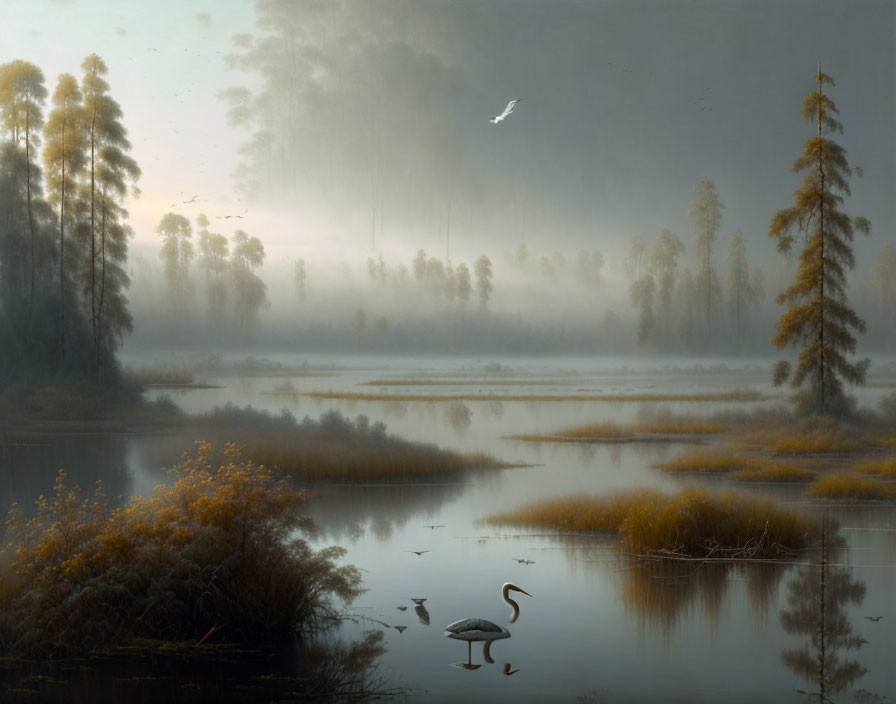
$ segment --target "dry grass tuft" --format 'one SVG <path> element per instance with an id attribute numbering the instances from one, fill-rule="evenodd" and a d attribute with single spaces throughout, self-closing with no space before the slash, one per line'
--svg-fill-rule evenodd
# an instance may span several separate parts
<path id="1" fill-rule="evenodd" d="M 777 440 L 771 450 L 776 454 L 788 454 L 792 455 L 809 454 L 839 454 L 853 452 L 862 448 L 862 442 L 854 438 L 831 435 L 824 433 L 816 433 L 795 437 L 784 437 Z"/>
<path id="2" fill-rule="evenodd" d="M 762 468 L 764 463 L 760 460 L 731 454 L 711 453 L 699 452 L 680 456 L 668 461 L 655 464 L 653 466 L 663 471 L 673 473 L 711 472 L 715 473 Z"/>
<path id="3" fill-rule="evenodd" d="M 854 467 L 854 470 L 860 473 L 874 475 L 889 478 L 896 478 L 896 458 L 886 460 L 877 462 L 871 462 L 860 464 Z"/>
<path id="4" fill-rule="evenodd" d="M 509 439 L 531 442 L 639 442 L 657 440 L 667 440 L 673 437 L 699 436 L 722 433 L 728 430 L 727 426 L 694 421 L 663 423 L 642 423 L 627 425 L 621 425 L 613 423 L 602 423 L 579 426 L 558 431 L 553 434 L 528 434 L 509 436 Z"/>
<path id="5" fill-rule="evenodd" d="M 848 498 L 862 500 L 896 500 L 896 485 L 889 484 L 872 479 L 858 477 L 851 474 L 835 474 L 820 478 L 810 487 L 808 492 L 809 496 L 823 498 Z"/>
<path id="6" fill-rule="evenodd" d="M 734 493 L 715 495 L 701 489 L 689 489 L 671 497 L 655 490 L 628 491 L 604 496 L 574 496 L 529 504 L 515 511 L 487 517 L 488 524 L 582 532 L 617 532 L 626 550 L 637 554 L 670 554 L 680 556 L 774 558 L 806 546 L 817 533 L 817 523 L 804 515 L 784 508 L 768 500 L 741 496 Z"/>
<path id="7" fill-rule="evenodd" d="M 766 465 L 758 468 L 741 470 L 731 474 L 733 480 L 746 482 L 800 482 L 811 481 L 815 475 L 811 470 L 795 465 L 775 463 Z"/>

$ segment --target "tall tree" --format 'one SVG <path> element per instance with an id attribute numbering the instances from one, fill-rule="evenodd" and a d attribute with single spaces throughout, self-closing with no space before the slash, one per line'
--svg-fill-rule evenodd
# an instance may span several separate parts
<path id="1" fill-rule="evenodd" d="M 746 244 L 743 234 L 740 229 L 735 229 L 731 234 L 727 276 L 726 280 L 731 314 L 734 318 L 736 350 L 740 350 L 742 342 L 742 337 L 748 309 L 762 297 L 764 291 L 762 273 L 755 269 L 751 277 L 746 252 Z"/>
<path id="2" fill-rule="evenodd" d="M 161 220 L 155 231 L 163 237 L 163 242 L 160 254 L 165 263 L 165 274 L 169 304 L 173 311 L 182 310 L 186 302 L 188 283 L 189 265 L 194 256 L 194 252 L 191 240 L 192 230 L 189 220 L 180 214 L 172 213 L 166 213 Z"/>
<path id="3" fill-rule="evenodd" d="M 304 259 L 300 258 L 296 260 L 294 267 L 294 279 L 300 303 L 305 303 L 307 295 L 307 276 L 306 263 Z"/>
<path id="4" fill-rule="evenodd" d="M 492 277 L 492 267 L 490 259 L 486 255 L 482 255 L 476 261 L 474 267 L 474 271 L 476 278 L 476 284 L 479 295 L 481 308 L 486 309 L 491 294 L 493 290 Z"/>
<path id="5" fill-rule="evenodd" d="M 654 240 L 652 247 L 646 258 L 647 270 L 654 280 L 659 304 L 659 317 L 661 328 L 664 336 L 669 334 L 672 320 L 671 312 L 674 299 L 673 293 L 678 279 L 678 257 L 684 253 L 685 248 L 679 237 L 664 227 Z"/>
<path id="6" fill-rule="evenodd" d="M 197 217 L 198 233 L 198 264 L 204 275 L 206 296 L 209 314 L 215 319 L 219 321 L 223 318 L 227 303 L 227 280 L 229 249 L 228 239 L 222 234 L 209 232 L 208 226 L 210 221 L 203 213 Z"/>
<path id="7" fill-rule="evenodd" d="M 130 230 L 126 223 L 127 213 L 122 204 L 130 186 L 139 178 L 140 171 L 135 161 L 127 155 L 131 146 L 121 121 L 122 113 L 120 106 L 109 94 L 109 85 L 104 78 L 109 69 L 98 55 L 91 54 L 82 63 L 83 124 L 85 128 L 88 154 L 88 179 L 85 185 L 85 201 L 89 203 L 89 262 L 86 271 L 85 289 L 89 291 L 91 324 L 98 366 L 102 348 L 114 343 L 131 325 L 124 300 L 124 290 L 129 283 L 122 265 L 126 258 L 127 240 Z"/>
<path id="8" fill-rule="evenodd" d="M 82 113 L 82 96 L 76 79 L 70 74 L 60 74 L 52 99 L 53 107 L 45 127 L 45 144 L 43 155 L 46 173 L 47 193 L 49 202 L 58 209 L 59 237 L 59 353 L 62 361 L 65 357 L 66 302 L 71 277 L 67 266 L 66 233 L 74 230 L 77 220 L 76 185 L 84 167 L 86 141 L 81 119 Z"/>
<path id="9" fill-rule="evenodd" d="M 40 130 L 43 125 L 43 104 L 48 94 L 44 84 L 44 77 L 40 68 L 28 62 L 17 60 L 0 66 L 0 122 L 3 128 L 9 130 L 14 144 L 24 140 L 26 196 L 30 241 L 29 274 L 29 309 L 33 306 L 35 277 L 35 258 L 36 238 L 32 198 L 34 181 L 39 179 L 32 150 L 39 145 Z"/>
<path id="10" fill-rule="evenodd" d="M 630 245 L 628 256 L 625 263 L 625 269 L 630 281 L 629 295 L 638 312 L 636 341 L 639 345 L 645 343 L 654 324 L 654 312 L 653 307 L 656 288 L 656 281 L 645 265 L 646 246 L 641 236 L 635 236 Z"/>
<path id="11" fill-rule="evenodd" d="M 467 302 L 471 296 L 472 290 L 470 272 L 466 264 L 462 263 L 458 265 L 456 272 L 457 288 L 457 295 L 462 311 L 465 307 Z"/>
<path id="12" fill-rule="evenodd" d="M 237 317 L 241 326 L 245 328 L 254 320 L 260 309 L 268 303 L 266 292 L 267 287 L 254 271 L 263 264 L 265 257 L 264 247 L 258 237 L 251 237 L 242 230 L 238 230 L 233 234 L 231 253 L 231 278 L 235 291 L 234 301 Z"/>
<path id="13" fill-rule="evenodd" d="M 721 212 L 724 207 L 713 182 L 705 176 L 696 187 L 696 200 L 689 206 L 689 214 L 693 222 L 695 237 L 695 250 L 697 261 L 695 284 L 703 312 L 707 337 L 711 335 L 711 319 L 721 288 L 712 263 L 712 250 L 721 221 Z"/>
<path id="14" fill-rule="evenodd" d="M 799 387 L 808 381 L 808 391 L 797 398 L 804 410 L 825 414 L 845 411 L 844 381 L 857 384 L 864 380 L 869 360 L 850 362 L 845 353 L 854 353 L 856 341 L 851 331 L 864 332 L 866 323 L 848 306 L 846 294 L 846 272 L 855 262 L 851 245 L 855 230 L 870 233 L 870 222 L 864 217 L 851 218 L 837 209 L 850 192 L 847 179 L 851 174 L 845 150 L 824 134 L 844 130 L 835 115 L 839 112 L 831 99 L 824 94 L 824 86 L 835 82 L 818 67 L 816 90 L 803 100 L 802 114 L 805 120 L 816 125 L 816 134 L 803 144 L 803 153 L 793 163 L 792 172 L 808 172 L 795 194 L 795 206 L 774 213 L 768 234 L 777 241 L 779 250 L 789 251 L 800 234 L 805 240 L 794 282 L 778 296 L 778 302 L 790 306 L 780 319 L 772 341 L 777 347 L 800 346 L 800 351 L 792 377 L 788 362 L 778 362 L 773 379 L 780 384 L 790 376 L 792 387 Z"/>

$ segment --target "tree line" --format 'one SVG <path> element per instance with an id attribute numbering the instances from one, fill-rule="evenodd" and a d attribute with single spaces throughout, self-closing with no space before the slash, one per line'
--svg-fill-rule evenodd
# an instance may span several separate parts
<path id="1" fill-rule="evenodd" d="M 109 69 L 100 57 L 93 53 L 82 62 L 80 82 L 72 73 L 61 74 L 50 97 L 41 68 L 20 59 L 0 66 L 0 127 L 4 131 L 0 149 L 0 296 L 0 379 L 25 381 L 46 376 L 105 378 L 117 372 L 115 355 L 124 335 L 133 328 L 126 295 L 129 282 L 125 267 L 131 230 L 123 203 L 129 192 L 137 193 L 136 184 L 141 172 L 130 151 L 121 108 L 111 95 L 106 78 Z"/>

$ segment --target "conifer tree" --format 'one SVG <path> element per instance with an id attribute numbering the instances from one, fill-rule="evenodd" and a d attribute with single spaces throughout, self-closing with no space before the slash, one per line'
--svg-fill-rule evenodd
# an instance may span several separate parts
<path id="1" fill-rule="evenodd" d="M 852 331 L 865 332 L 865 322 L 849 307 L 846 294 L 846 271 L 855 265 L 852 244 L 855 230 L 870 233 L 870 222 L 864 217 L 852 218 L 837 209 L 850 192 L 847 180 L 851 173 L 844 148 L 824 135 L 843 131 L 835 104 L 824 92 L 825 84 L 835 85 L 832 78 L 822 72 L 819 64 L 816 91 L 804 98 L 802 112 L 805 121 L 816 124 L 816 134 L 803 144 L 803 153 L 792 164 L 793 172 L 806 172 L 806 176 L 794 195 L 795 206 L 774 213 L 768 235 L 777 240 L 779 251 L 788 252 L 801 234 L 804 240 L 795 280 L 777 299 L 790 307 L 779 320 L 772 342 L 779 348 L 794 346 L 799 348 L 797 362 L 792 374 L 788 362 L 778 362 L 773 381 L 781 383 L 790 378 L 792 387 L 809 386 L 798 398 L 802 410 L 824 414 L 839 413 L 845 410 L 844 380 L 857 385 L 864 380 L 869 360 L 851 362 L 846 355 L 855 351 L 856 340 Z"/>
<path id="2" fill-rule="evenodd" d="M 707 338 L 710 336 L 712 314 L 721 290 L 718 279 L 712 264 L 712 250 L 721 221 L 721 212 L 724 207 L 713 182 L 705 176 L 698 184 L 696 190 L 697 200 L 692 203 L 689 209 L 689 214 L 692 220 L 695 234 L 695 250 L 698 262 L 695 279 L 695 284 L 704 316 Z"/>

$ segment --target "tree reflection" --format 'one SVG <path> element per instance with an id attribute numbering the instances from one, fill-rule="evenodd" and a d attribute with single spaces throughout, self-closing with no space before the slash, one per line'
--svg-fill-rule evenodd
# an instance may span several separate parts
<path id="1" fill-rule="evenodd" d="M 622 597 L 625 604 L 637 614 L 642 625 L 652 626 L 668 637 L 684 617 L 698 609 L 706 616 L 711 624 L 718 624 L 729 585 L 732 581 L 744 581 L 751 608 L 758 618 L 763 619 L 785 569 L 783 565 L 776 563 L 754 564 L 719 563 L 664 560 L 647 560 L 626 565 L 623 571 Z"/>
<path id="2" fill-rule="evenodd" d="M 852 604 L 858 606 L 863 602 L 867 588 L 863 581 L 853 579 L 849 569 L 831 564 L 828 559 L 830 550 L 836 545 L 830 525 L 825 524 L 823 531 L 820 559 L 818 563 L 801 568 L 797 577 L 788 583 L 788 607 L 780 613 L 781 624 L 788 633 L 805 636 L 808 640 L 800 649 L 782 651 L 782 660 L 787 667 L 810 684 L 813 691 L 795 690 L 811 700 L 822 703 L 831 702 L 830 696 L 846 691 L 868 671 L 859 661 L 848 657 L 846 652 L 859 649 L 868 641 L 855 635 L 847 616 L 847 605 Z"/>

